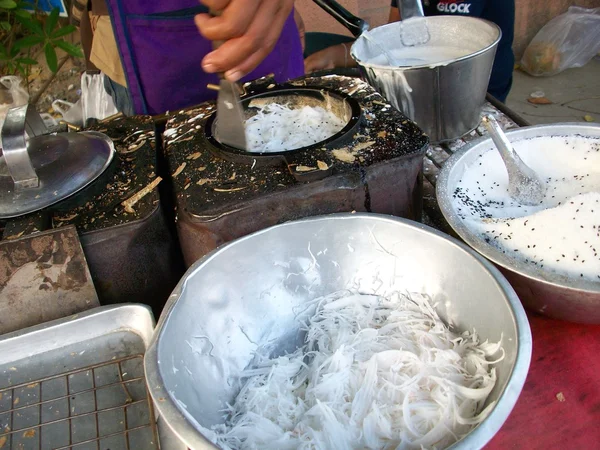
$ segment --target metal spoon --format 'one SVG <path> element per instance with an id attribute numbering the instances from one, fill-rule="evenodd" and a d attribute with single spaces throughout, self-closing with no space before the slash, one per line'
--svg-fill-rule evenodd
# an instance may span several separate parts
<path id="1" fill-rule="evenodd" d="M 482 122 L 489 133 L 496 147 L 499 151 L 507 170 L 509 179 L 508 188 L 509 195 L 520 204 L 532 206 L 541 204 L 544 198 L 547 188 L 545 184 L 533 170 L 523 162 L 511 146 L 510 142 L 495 119 L 488 115 L 483 117 Z"/>
<path id="2" fill-rule="evenodd" d="M 365 31 L 362 35 L 368 41 L 376 46 L 387 59 L 390 66 L 395 67 L 401 66 L 400 64 L 387 50 L 384 45 L 377 40 L 372 35 L 369 31 Z"/>
<path id="3" fill-rule="evenodd" d="M 223 73 L 218 73 L 220 81 L 217 102 L 217 115 L 215 135 L 220 142 L 231 147 L 246 150 L 247 146 L 247 140 L 245 126 L 245 117 L 243 107 L 237 85 L 234 83 L 226 80 Z M 217 49 L 223 42 L 217 41 L 212 42 L 213 49 Z M 220 16 L 221 12 L 210 9 L 209 13 L 213 16 Z"/>

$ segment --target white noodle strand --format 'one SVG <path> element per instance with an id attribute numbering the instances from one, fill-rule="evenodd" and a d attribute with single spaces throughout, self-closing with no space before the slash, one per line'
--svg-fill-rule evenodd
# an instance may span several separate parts
<path id="1" fill-rule="evenodd" d="M 483 408 L 489 394 L 496 384 L 496 372 L 487 358 L 495 357 L 498 362 L 504 355 L 501 343 L 479 342 L 476 332 L 453 333 L 438 317 L 427 296 L 418 294 L 406 295 L 397 293 L 386 298 L 373 295 L 363 295 L 344 291 L 316 300 L 316 313 L 304 324 L 306 331 L 306 345 L 291 354 L 272 359 L 259 358 L 258 366 L 246 371 L 247 380 L 229 411 L 228 423 L 214 428 L 218 435 L 217 443 L 226 449 L 397 449 L 445 448 L 464 436 L 487 416 L 494 406 L 493 402 Z"/>

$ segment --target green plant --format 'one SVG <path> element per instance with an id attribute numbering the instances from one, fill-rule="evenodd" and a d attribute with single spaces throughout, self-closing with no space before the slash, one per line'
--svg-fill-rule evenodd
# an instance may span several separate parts
<path id="1" fill-rule="evenodd" d="M 69 55 L 76 57 L 83 57 L 83 53 L 80 47 L 67 42 L 65 38 L 77 29 L 72 25 L 60 26 L 58 8 L 54 8 L 49 15 L 40 14 L 30 1 L 16 0 L 0 0 L 0 70 L 3 75 L 14 74 L 20 74 L 27 80 L 31 66 L 36 65 L 38 56 L 43 52 L 49 69 L 55 73 L 58 69 L 58 62 L 56 49 L 60 48 Z M 30 12 L 33 6 L 34 12 Z"/>

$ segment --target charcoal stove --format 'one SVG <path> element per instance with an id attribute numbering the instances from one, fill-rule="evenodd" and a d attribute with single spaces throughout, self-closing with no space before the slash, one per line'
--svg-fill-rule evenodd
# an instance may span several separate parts
<path id="1" fill-rule="evenodd" d="M 102 305 L 129 302 L 142 302 L 153 306 L 157 314 L 181 275 L 183 267 L 174 230 L 169 230 L 169 222 L 161 205 L 158 187 L 155 129 L 151 116 L 115 117 L 90 127 L 84 133 L 100 134 L 109 140 L 114 153 L 99 175 L 78 190 L 72 189 L 59 201 L 48 200 L 45 204 L 30 205 L 32 200 L 44 198 L 46 177 L 52 170 L 52 166 L 68 184 L 78 176 L 78 170 L 67 172 L 68 165 L 54 159 L 52 144 L 61 138 L 72 141 L 78 133 L 65 133 L 66 129 L 47 130 L 40 138 L 49 137 L 43 144 L 34 149 L 30 144 L 27 149 L 33 165 L 39 176 L 39 194 L 26 196 L 30 202 L 6 202 L 11 209 L 2 211 L 0 222 L 0 241 L 6 241 L 43 231 L 57 229 L 72 225 L 76 228 L 99 299 Z M 9 180 L 4 159 L 0 156 L 0 183 L 12 191 L 13 182 Z M 90 147 L 82 146 L 81 153 L 90 152 Z M 88 164 L 79 164 L 83 172 Z M 53 189 L 51 193 L 55 195 L 62 192 Z"/>
<path id="2" fill-rule="evenodd" d="M 247 111 L 260 102 L 294 102 L 293 98 L 302 98 L 299 103 L 311 105 L 322 103 L 344 116 L 346 125 L 330 139 L 306 147 L 270 153 L 252 153 L 222 145 L 214 134 L 216 105 L 212 101 L 177 113 L 168 121 L 163 136 L 164 150 L 173 182 L 173 188 L 176 199 L 177 228 L 185 262 L 189 265 L 221 244 L 267 227 L 290 220 L 321 214 L 355 211 L 382 213 L 417 220 L 421 219 L 422 193 L 422 163 L 429 139 L 412 121 L 396 110 L 372 88 L 360 79 L 335 75 L 318 77 L 303 77 L 280 85 L 267 77 L 245 84 L 242 99 Z"/>

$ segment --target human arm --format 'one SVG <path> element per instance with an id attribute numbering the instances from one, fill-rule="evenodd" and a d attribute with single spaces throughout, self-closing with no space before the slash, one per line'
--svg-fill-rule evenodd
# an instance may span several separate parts
<path id="1" fill-rule="evenodd" d="M 353 43 L 344 43 L 332 46 L 319 51 L 312 54 L 307 57 L 304 62 L 306 74 L 322 70 L 333 69 L 339 67 L 355 67 L 357 64 L 350 55 L 350 47 Z"/>
<path id="2" fill-rule="evenodd" d="M 294 0 L 199 0 L 211 10 L 220 12 L 220 16 L 214 17 L 208 14 L 200 14 L 195 17 L 196 24 L 201 34 L 207 39 L 213 41 L 224 41 L 221 46 L 204 57 L 202 61 L 202 66 L 205 72 L 212 73 L 223 72 L 226 78 L 231 81 L 237 81 L 258 66 L 269 54 L 276 44 L 286 21 L 293 8 Z"/>

